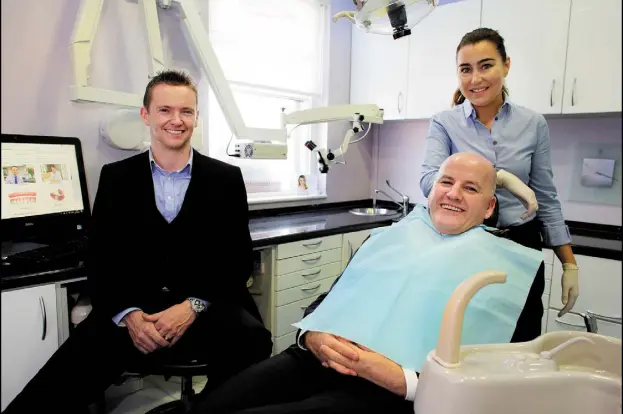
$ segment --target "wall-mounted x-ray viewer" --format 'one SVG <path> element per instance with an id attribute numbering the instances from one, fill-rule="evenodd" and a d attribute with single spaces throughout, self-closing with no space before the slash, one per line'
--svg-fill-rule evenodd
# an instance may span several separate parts
<path id="1" fill-rule="evenodd" d="M 612 187 L 614 178 L 615 164 L 615 160 L 609 159 L 585 158 L 583 160 L 581 179 L 581 185 L 588 187 Z"/>

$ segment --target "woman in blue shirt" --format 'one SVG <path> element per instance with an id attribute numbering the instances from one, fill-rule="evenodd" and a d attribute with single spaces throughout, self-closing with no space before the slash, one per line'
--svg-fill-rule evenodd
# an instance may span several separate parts
<path id="1" fill-rule="evenodd" d="M 572 308 L 578 295 L 578 270 L 571 246 L 571 237 L 564 220 L 554 184 L 551 164 L 549 131 L 545 118 L 540 114 L 510 102 L 504 82 L 510 67 L 510 59 L 506 54 L 503 38 L 496 31 L 486 28 L 479 28 L 465 35 L 457 48 L 456 58 L 459 86 L 454 96 L 454 108 L 434 115 L 430 122 L 425 158 L 419 185 L 427 198 L 441 164 L 447 157 L 457 152 L 475 152 L 487 158 L 499 172 L 496 196 L 499 206 L 498 228 L 507 229 L 509 238 L 523 245 L 541 250 L 541 234 L 546 245 L 551 247 L 563 265 L 562 288 L 562 301 L 565 305 L 558 315 L 561 316 Z M 541 298 L 544 290 L 544 268 L 542 264 L 535 278 L 512 340 L 516 342 L 529 341 L 540 335 L 543 310 Z M 505 170 L 512 173 L 532 189 L 538 203 L 538 211 L 526 217 L 526 210 L 521 201 L 500 185 Z"/>

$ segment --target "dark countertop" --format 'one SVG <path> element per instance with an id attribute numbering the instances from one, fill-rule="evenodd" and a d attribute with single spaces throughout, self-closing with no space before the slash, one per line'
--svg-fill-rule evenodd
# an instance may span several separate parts
<path id="1" fill-rule="evenodd" d="M 2 291 L 6 290 L 38 285 L 58 282 L 87 276 L 82 261 L 76 264 L 59 266 L 54 268 L 34 270 L 26 272 L 10 272 L 4 266 L 2 269 L 2 276 L 0 279 L 0 286 Z"/>
<path id="2" fill-rule="evenodd" d="M 371 200 L 360 200 L 358 201 L 301 207 L 255 210 L 250 212 L 249 226 L 254 250 L 279 244 L 320 237 L 369 229 L 391 224 L 399 219 L 402 215 L 390 216 L 358 216 L 348 212 L 351 208 L 371 206 Z M 621 228 L 616 226 L 594 225 L 588 223 L 568 222 L 571 233 L 574 253 L 583 255 L 616 260 L 622 260 Z M 86 276 L 84 268 L 81 264 L 42 271 L 19 274 L 9 272 L 3 265 L 0 285 L 2 290 L 11 289 L 46 283 L 51 283 Z M 379 201 L 377 207 L 392 207 L 391 203 Z"/>
<path id="3" fill-rule="evenodd" d="M 263 217 L 251 218 L 249 225 L 254 248 L 258 248 L 307 239 L 369 229 L 391 224 L 402 215 L 386 216 L 361 216 L 355 215 L 343 208 L 319 211 L 294 213 L 273 217 Z"/>
<path id="4" fill-rule="evenodd" d="M 612 240 L 574 234 L 572 233 L 572 249 L 575 254 L 622 261 L 622 240 Z"/>

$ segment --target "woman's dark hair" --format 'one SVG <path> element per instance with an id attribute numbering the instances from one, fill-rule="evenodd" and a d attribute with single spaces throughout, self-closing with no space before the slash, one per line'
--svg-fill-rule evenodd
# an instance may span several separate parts
<path id="1" fill-rule="evenodd" d="M 503 62 L 506 62 L 507 56 L 503 38 L 497 31 L 489 28 L 478 28 L 464 35 L 459 44 L 456 50 L 457 57 L 460 49 L 468 45 L 473 45 L 485 41 L 491 41 L 495 46 L 497 51 L 501 57 Z M 465 101 L 465 98 L 458 87 L 453 96 L 453 106 L 461 104 Z M 504 100 L 508 95 L 508 90 L 505 85 L 503 87 L 502 92 Z"/>

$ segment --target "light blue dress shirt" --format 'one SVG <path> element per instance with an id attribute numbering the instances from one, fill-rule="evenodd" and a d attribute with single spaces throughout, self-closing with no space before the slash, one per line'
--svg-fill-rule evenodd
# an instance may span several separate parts
<path id="1" fill-rule="evenodd" d="M 5 183 L 10 184 L 22 184 L 23 182 L 23 181 L 22 177 L 13 175 L 10 175 L 6 177 Z"/>
<path id="2" fill-rule="evenodd" d="M 186 165 L 182 169 L 172 172 L 168 172 L 158 165 L 154 158 L 150 147 L 149 152 L 149 158 L 154 188 L 156 205 L 162 216 L 170 223 L 176 217 L 180 210 L 191 178 L 193 155 L 193 151 L 191 148 L 190 157 Z M 124 317 L 129 313 L 135 310 L 140 310 L 139 308 L 131 307 L 118 314 L 113 318 L 114 324 L 119 325 Z M 201 300 L 207 308 L 209 304 L 206 300 Z"/>
<path id="3" fill-rule="evenodd" d="M 571 243 L 570 232 L 565 223 L 554 183 L 551 164 L 550 137 L 546 120 L 542 115 L 523 107 L 513 104 L 507 98 L 495 118 L 490 130 L 477 119 L 476 111 L 469 101 L 436 115 L 431 119 L 426 143 L 427 147 L 420 180 L 420 186 L 426 198 L 431 192 L 436 175 L 442 162 L 451 155 L 458 152 L 478 153 L 486 158 L 498 169 L 503 169 L 515 175 L 531 188 L 535 193 L 539 206 L 536 216 L 543 224 L 542 233 L 545 243 L 549 246 L 559 246 Z M 523 221 L 519 217 L 525 212 L 525 208 L 519 200 L 506 189 L 497 189 L 496 193 L 499 205 L 499 228 L 519 225 L 534 219 L 534 215 Z"/>

